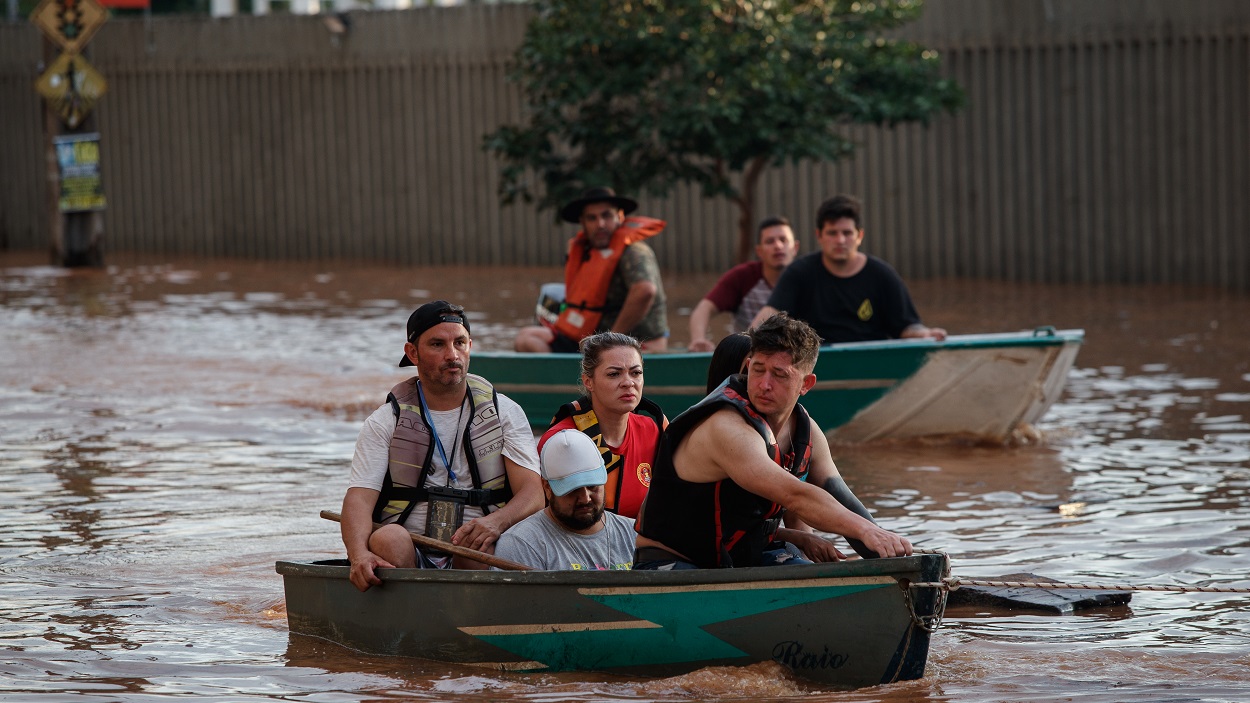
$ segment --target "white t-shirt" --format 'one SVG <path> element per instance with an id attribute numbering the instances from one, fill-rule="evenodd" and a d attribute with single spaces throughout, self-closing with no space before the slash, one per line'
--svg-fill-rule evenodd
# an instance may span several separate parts
<path id="1" fill-rule="evenodd" d="M 394 433 L 395 419 L 393 408 L 389 403 L 384 403 L 366 419 L 358 437 L 352 461 L 349 487 L 381 491 L 387 471 L 390 443 Z M 523 410 L 516 402 L 502 394 L 498 394 L 498 407 L 504 434 L 503 455 L 525 469 L 539 473 L 539 463 L 534 435 Z M 463 433 L 471 417 L 467 402 L 463 410 L 430 411 L 430 419 L 451 461 L 455 487 L 468 490 L 474 488 L 463 445 Z M 425 485 L 449 486 L 447 469 L 436 447 L 431 458 L 433 466 Z M 426 503 L 419 503 L 404 524 L 411 532 L 424 533 L 426 522 Z M 466 522 L 483 514 L 478 506 L 465 506 L 463 518 Z"/>

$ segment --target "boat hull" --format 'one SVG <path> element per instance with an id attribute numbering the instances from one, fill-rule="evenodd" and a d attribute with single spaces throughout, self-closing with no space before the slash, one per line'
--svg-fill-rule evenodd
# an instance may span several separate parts
<path id="1" fill-rule="evenodd" d="M 910 583 L 938 581 L 948 570 L 945 556 L 928 554 L 909 557 L 799 566 L 661 572 L 489 571 L 383 570 L 384 584 L 361 594 L 349 583 L 347 562 L 278 562 L 277 570 L 284 578 L 290 632 L 323 638 L 363 652 L 416 657 L 514 671 L 584 670 L 651 676 L 673 675 L 712 665 L 745 665 L 765 661 L 779 661 L 798 676 L 833 687 L 858 687 L 923 677 L 931 634 L 945 606 L 945 591 L 931 587 L 908 587 Z"/>
<path id="2" fill-rule="evenodd" d="M 815 370 L 817 384 L 801 401 L 815 420 L 834 440 L 848 442 L 939 436 L 962 436 L 989 441 L 1006 442 L 1018 428 L 1035 423 L 1060 396 L 1083 339 L 1084 331 L 1043 328 L 1027 332 L 952 336 L 941 342 L 930 340 L 892 340 L 823 346 Z M 498 389 L 522 405 L 532 425 L 546 428 L 557 407 L 579 395 L 580 356 L 576 354 L 523 354 L 512 352 L 474 352 L 471 363 L 473 371 L 491 380 Z M 646 395 L 661 405 L 671 419 L 703 397 L 711 353 L 673 352 L 645 356 Z"/>

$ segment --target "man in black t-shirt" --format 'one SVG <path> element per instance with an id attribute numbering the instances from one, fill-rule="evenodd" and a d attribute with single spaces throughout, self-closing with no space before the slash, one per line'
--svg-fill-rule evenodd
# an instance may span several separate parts
<path id="1" fill-rule="evenodd" d="M 921 321 L 904 283 L 891 266 L 882 260 L 859 251 L 864 236 L 860 200 L 850 196 L 840 195 L 823 202 L 817 212 L 816 235 L 820 251 L 799 257 L 785 271 L 774 288 L 767 304 L 753 319 L 754 326 L 781 310 L 806 322 L 816 330 L 824 344 L 898 338 L 931 338 L 939 341 L 947 337 L 944 329 L 926 327 Z"/>

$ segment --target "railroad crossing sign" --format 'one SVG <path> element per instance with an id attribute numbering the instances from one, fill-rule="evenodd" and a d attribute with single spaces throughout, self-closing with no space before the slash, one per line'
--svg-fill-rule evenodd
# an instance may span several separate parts
<path id="1" fill-rule="evenodd" d="M 67 53 L 79 53 L 84 45 L 107 19 L 107 10 L 95 0 L 42 0 L 32 13 L 30 18 L 52 41 L 56 43 Z"/>
<path id="2" fill-rule="evenodd" d="M 68 127 L 74 128 L 83 122 L 94 106 L 95 102 L 106 92 L 108 82 L 82 56 L 66 52 L 61 55 L 35 83 L 36 91 L 46 99 Z"/>

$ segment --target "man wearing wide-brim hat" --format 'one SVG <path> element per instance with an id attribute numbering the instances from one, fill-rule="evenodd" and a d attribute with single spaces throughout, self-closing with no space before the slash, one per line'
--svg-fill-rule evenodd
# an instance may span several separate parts
<path id="1" fill-rule="evenodd" d="M 666 301 L 658 264 L 653 250 L 643 241 L 663 231 L 666 222 L 657 219 L 630 215 L 638 206 L 634 200 L 616 194 L 611 188 L 597 187 L 585 190 L 580 197 L 561 207 L 560 216 L 564 221 L 580 225 L 581 229 L 570 241 L 565 266 L 565 295 L 554 322 L 523 328 L 516 334 L 515 347 L 520 352 L 576 352 L 581 339 L 597 332 L 614 331 L 630 335 L 642 341 L 644 351 L 662 351 L 667 348 L 668 334 Z"/>

